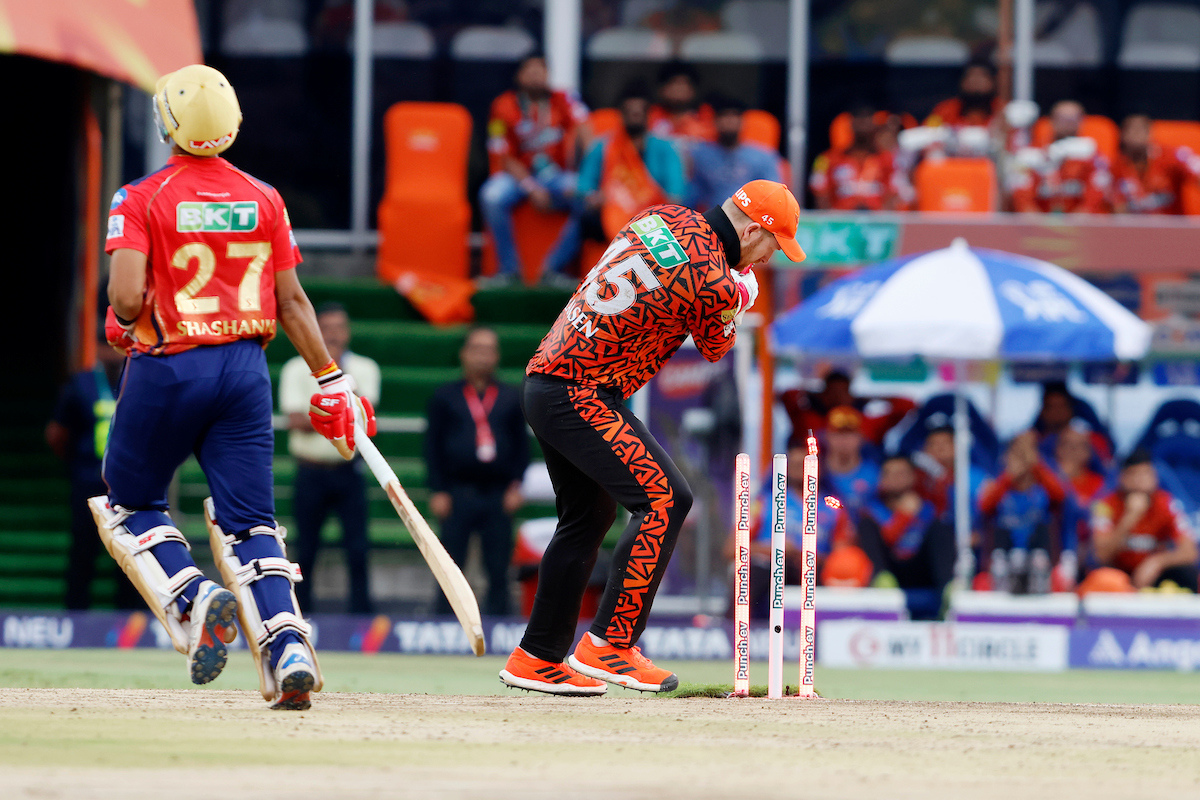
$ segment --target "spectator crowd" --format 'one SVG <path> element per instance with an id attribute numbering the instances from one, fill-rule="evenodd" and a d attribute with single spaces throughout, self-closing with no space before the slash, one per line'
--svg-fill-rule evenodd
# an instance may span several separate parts
<path id="1" fill-rule="evenodd" d="M 1089 114 L 1078 101 L 1062 99 L 1042 119 L 1032 102 L 1003 103 L 997 92 L 996 71 L 990 61 L 977 60 L 965 66 L 956 95 L 937 104 L 921 125 L 910 115 L 859 105 L 836 117 L 830 131 L 831 147 L 814 158 L 807 183 L 816 208 L 846 211 L 921 210 L 1160 214 L 1200 213 L 1200 156 L 1177 138 L 1159 136 L 1150 117 L 1133 113 L 1119 123 Z M 539 267 L 546 283 L 574 283 L 566 274 L 587 238 L 605 244 L 627 219 L 650 205 L 672 201 L 705 210 L 728 198 L 736 187 L 755 179 L 782 180 L 788 169 L 779 154 L 779 125 L 751 123 L 744 103 L 728 97 L 703 98 L 695 70 L 688 63 L 670 62 L 661 69 L 656 90 L 639 80 L 626 85 L 615 108 L 590 112 L 577 97 L 550 88 L 544 59 L 537 54 L 526 57 L 517 70 L 514 87 L 494 100 L 487 129 L 491 176 L 480 191 L 481 210 L 496 251 L 499 283 L 511 281 L 522 271 L 512 223 L 515 207 L 526 200 L 539 211 L 567 214 L 557 241 Z"/>
<path id="2" fill-rule="evenodd" d="M 1171 470 L 1140 446 L 1119 460 L 1108 435 L 1085 402 L 1071 395 L 1064 383 L 1048 383 L 1043 386 L 1042 407 L 1027 429 L 1014 436 L 996 457 L 974 453 L 968 480 L 975 589 L 1030 594 L 1098 588 L 1105 591 L 1161 590 L 1197 592 L 1198 549 L 1180 499 L 1163 487 L 1159 472 Z M 850 377 L 838 370 L 828 374 L 820 391 L 789 390 L 781 398 L 796 431 L 789 441 L 788 549 L 798 551 L 801 543 L 801 474 L 807 431 L 814 430 L 823 447 L 819 494 L 839 500 L 830 511 L 822 501 L 817 544 L 819 577 L 821 585 L 891 587 L 927 594 L 925 609 L 931 617 L 940 612 L 945 591 L 955 573 L 955 432 L 934 399 L 921 408 L 902 398 L 856 398 L 849 392 Z M 756 612 L 765 615 L 769 569 L 769 487 L 763 492 L 752 551 L 752 591 Z M 724 547 L 727 558 L 733 559 L 732 538 Z M 796 569 L 786 579 L 799 581 Z"/>

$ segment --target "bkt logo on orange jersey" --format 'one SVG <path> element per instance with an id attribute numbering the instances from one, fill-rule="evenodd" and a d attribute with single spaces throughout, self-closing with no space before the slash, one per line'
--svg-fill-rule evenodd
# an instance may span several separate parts
<path id="1" fill-rule="evenodd" d="M 241 202 L 182 202 L 177 205 L 177 232 L 241 232 L 255 230 L 257 226 L 258 208 L 258 201 L 245 201 Z"/>

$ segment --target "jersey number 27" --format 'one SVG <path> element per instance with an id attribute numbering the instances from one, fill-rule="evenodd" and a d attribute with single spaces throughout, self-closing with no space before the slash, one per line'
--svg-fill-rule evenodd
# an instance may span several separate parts
<path id="1" fill-rule="evenodd" d="M 174 295 L 176 307 L 181 314 L 212 314 L 220 312 L 220 298 L 215 296 L 196 296 L 212 278 L 216 269 L 216 255 L 209 246 L 201 242 L 191 242 L 177 249 L 171 259 L 171 267 L 187 270 L 194 258 L 197 262 L 196 274 Z M 238 287 L 238 311 L 261 311 L 260 281 L 263 271 L 272 251 L 270 241 L 252 242 L 234 241 L 227 244 L 225 259 L 250 258 L 249 263 Z"/>

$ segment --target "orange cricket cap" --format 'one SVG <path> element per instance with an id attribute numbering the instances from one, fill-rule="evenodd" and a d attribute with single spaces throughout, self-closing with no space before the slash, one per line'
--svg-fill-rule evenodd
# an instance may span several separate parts
<path id="1" fill-rule="evenodd" d="M 746 184 L 736 191 L 733 198 L 736 205 L 749 217 L 774 235 L 785 255 L 793 262 L 803 261 L 807 256 L 796 240 L 800 209 L 797 200 L 784 184 L 767 180 L 755 180 Z"/>

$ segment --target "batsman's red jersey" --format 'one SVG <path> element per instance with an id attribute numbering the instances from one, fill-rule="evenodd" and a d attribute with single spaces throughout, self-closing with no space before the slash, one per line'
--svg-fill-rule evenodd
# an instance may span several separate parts
<path id="1" fill-rule="evenodd" d="M 233 167 L 224 158 L 174 155 L 162 169 L 120 188 L 113 199 L 108 222 L 106 252 L 129 248 L 148 255 L 145 299 L 134 329 L 137 351 L 158 355 L 171 354 L 202 345 L 217 345 L 245 338 L 269 341 L 276 334 L 275 272 L 294 268 L 301 260 L 281 196 L 272 187 Z"/>
<path id="2" fill-rule="evenodd" d="M 643 386 L 677 350 L 689 333 L 706 360 L 717 361 L 733 346 L 736 336 L 733 320 L 737 305 L 737 289 L 718 235 L 699 212 L 677 205 L 658 205 L 645 210 L 620 231 L 595 267 L 579 286 L 530 361 L 526 371 L 565 378 L 587 386 L 616 388 L 626 398 Z"/>

